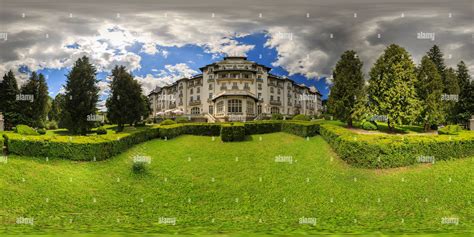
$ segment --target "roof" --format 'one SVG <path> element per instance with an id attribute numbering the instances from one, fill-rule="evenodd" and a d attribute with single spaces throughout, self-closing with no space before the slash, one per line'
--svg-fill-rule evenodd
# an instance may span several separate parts
<path id="1" fill-rule="evenodd" d="M 212 98 L 212 101 L 214 101 L 221 97 L 226 96 L 247 96 L 252 98 L 256 101 L 258 101 L 258 99 L 254 94 L 247 91 L 226 91 L 217 95 Z"/>

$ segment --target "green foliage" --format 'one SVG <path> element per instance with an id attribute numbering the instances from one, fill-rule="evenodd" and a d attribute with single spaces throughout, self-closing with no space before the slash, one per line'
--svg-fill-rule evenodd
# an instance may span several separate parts
<path id="1" fill-rule="evenodd" d="M 221 138 L 223 142 L 241 141 L 245 140 L 245 128 L 244 124 L 223 124 L 221 127 Z"/>
<path id="2" fill-rule="evenodd" d="M 17 102 L 16 97 L 19 93 L 19 91 L 16 79 L 12 71 L 11 70 L 3 76 L 3 80 L 0 83 L 0 112 L 2 112 L 4 116 L 4 129 L 9 130 L 17 124 L 18 124 L 22 117 L 20 112 L 21 112 L 18 101 Z"/>
<path id="3" fill-rule="evenodd" d="M 341 55 L 341 59 L 337 62 L 335 70 L 333 72 L 333 80 L 334 84 L 331 88 L 331 92 L 329 96 L 328 104 L 329 112 L 333 114 L 338 119 L 342 121 L 348 122 L 349 126 L 352 126 L 353 114 L 355 110 L 357 101 L 365 97 L 364 90 L 363 90 L 365 81 L 363 76 L 362 69 L 363 64 L 358 57 L 355 51 L 350 50 L 345 52 Z"/>
<path id="4" fill-rule="evenodd" d="M 418 98 L 423 102 L 421 105 L 420 119 L 426 132 L 433 124 L 441 124 L 444 120 L 444 115 L 441 98 L 442 93 L 443 89 L 442 79 L 437 71 L 436 66 L 427 56 L 423 56 L 421 64 L 417 70 L 417 81 L 416 86 Z"/>
<path id="5" fill-rule="evenodd" d="M 368 87 L 369 102 L 372 112 L 379 115 L 386 115 L 388 118 L 388 123 L 390 130 L 396 125 L 407 124 L 415 120 L 420 111 L 420 104 L 417 98 L 415 87 L 416 78 L 415 71 L 415 66 L 408 52 L 403 48 L 397 45 L 393 44 L 388 46 L 382 55 L 378 59 L 370 71 L 369 89 Z"/>
<path id="6" fill-rule="evenodd" d="M 116 66 L 112 71 L 112 81 L 110 86 L 111 90 L 111 95 L 107 98 L 106 104 L 108 111 L 107 116 L 110 122 L 118 124 L 118 125 L 121 130 L 125 124 L 133 124 L 141 121 L 144 117 L 148 116 L 149 110 L 149 106 L 147 98 L 143 96 L 141 86 L 126 69 L 124 66 Z"/>
<path id="7" fill-rule="evenodd" d="M 444 62 L 443 54 L 437 45 L 433 45 L 433 46 L 427 53 L 427 55 L 431 61 L 435 64 L 437 71 L 441 78 L 443 86 L 443 90 L 445 93 L 444 88 L 447 84 L 445 80 L 445 73 L 446 67 L 444 63 Z"/>
<path id="8" fill-rule="evenodd" d="M 64 124 L 69 131 L 75 134 L 80 134 L 84 135 L 88 132 L 95 126 L 95 121 L 87 121 L 87 116 L 95 114 L 97 110 L 96 106 L 99 96 L 99 89 L 95 82 L 97 82 L 96 75 L 96 68 L 90 63 L 88 58 L 85 56 L 76 61 L 72 69 L 67 76 L 67 79 L 65 87 L 65 104 L 62 116 L 63 116 Z"/>
<path id="9" fill-rule="evenodd" d="M 167 119 L 163 121 L 159 124 L 162 125 L 169 125 L 176 124 L 176 122 L 170 119 Z"/>
<path id="10" fill-rule="evenodd" d="M 274 120 L 283 120 L 283 115 L 281 114 L 272 114 L 271 119 Z"/>
<path id="11" fill-rule="evenodd" d="M 299 114 L 295 116 L 291 119 L 293 120 L 306 121 L 308 121 L 312 119 L 308 116 L 303 114 Z"/>
<path id="12" fill-rule="evenodd" d="M 291 121 L 293 122 L 283 122 L 281 126 L 281 131 L 284 132 L 296 135 L 302 137 L 311 137 L 317 135 L 319 132 L 319 126 L 321 126 L 317 123 L 309 122 L 302 122 L 304 121 L 299 122 L 295 122 Z"/>
<path id="13" fill-rule="evenodd" d="M 279 132 L 281 131 L 281 127 L 282 121 L 271 120 L 269 121 L 259 121 L 247 122 L 244 124 L 245 128 L 245 132 L 247 135 L 256 134 L 261 134 Z"/>
<path id="14" fill-rule="evenodd" d="M 39 76 L 36 72 L 32 72 L 30 77 L 28 81 L 22 86 L 21 90 L 21 94 L 25 96 L 32 96 L 31 100 L 20 100 L 17 105 L 20 106 L 21 116 L 21 122 L 30 126 L 44 128 L 47 114 L 49 109 L 48 102 L 49 98 L 48 91 L 48 87 L 45 80 L 44 76 L 40 72 Z"/>
<path id="15" fill-rule="evenodd" d="M 99 127 L 96 129 L 96 133 L 99 135 L 103 135 L 107 134 L 107 129 L 103 127 Z"/>
<path id="16" fill-rule="evenodd" d="M 46 134 L 46 130 L 42 128 L 38 129 L 37 128 L 37 133 L 40 135 L 45 135 Z"/>
<path id="17" fill-rule="evenodd" d="M 38 135 L 38 132 L 34 129 L 30 127 L 27 125 L 20 125 L 22 124 L 15 126 L 15 132 L 22 135 Z"/>
<path id="18" fill-rule="evenodd" d="M 65 107 L 65 95 L 58 93 L 52 102 L 51 106 L 51 110 L 50 110 L 48 115 L 49 119 L 55 121 L 59 122 L 60 123 L 55 125 L 58 127 L 64 128 L 64 123 L 62 115 L 63 115 L 63 111 Z"/>
<path id="19" fill-rule="evenodd" d="M 445 80 L 447 84 L 445 84 L 445 94 L 450 95 L 455 95 L 459 96 L 460 90 L 457 79 L 454 69 L 450 68 L 449 68 L 445 71 L 445 75 L 446 79 Z M 446 119 L 448 123 L 455 123 L 456 121 L 456 106 L 457 102 L 452 100 L 443 101 L 445 115 L 446 113 Z"/>
<path id="20" fill-rule="evenodd" d="M 146 162 L 140 161 L 134 161 L 132 167 L 132 169 L 133 173 L 138 174 L 142 174 L 146 172 Z"/>
<path id="21" fill-rule="evenodd" d="M 160 137 L 168 139 L 176 137 L 185 134 L 205 136 L 219 136 L 220 134 L 221 124 L 199 123 L 189 123 L 187 124 L 173 124 L 164 126 L 160 124 Z"/>
<path id="22" fill-rule="evenodd" d="M 176 120 L 177 123 L 186 123 L 190 122 L 189 118 L 187 117 L 177 117 Z"/>
<path id="23" fill-rule="evenodd" d="M 376 122 L 368 121 L 363 121 L 361 125 L 362 129 L 367 130 L 377 130 L 378 128 L 376 124 Z"/>
<path id="24" fill-rule="evenodd" d="M 48 121 L 46 124 L 46 128 L 50 130 L 53 130 L 58 129 L 58 125 L 56 121 Z"/>
<path id="25" fill-rule="evenodd" d="M 474 113 L 474 81 L 471 82 L 471 76 L 469 75 L 469 71 L 467 67 L 462 60 L 457 66 L 457 78 L 460 89 L 459 100 L 456 104 L 456 122 L 461 123 L 466 123 L 471 117 Z"/>
<path id="26" fill-rule="evenodd" d="M 417 158 L 420 156 L 432 156 L 437 160 L 446 160 L 456 158 L 468 157 L 474 155 L 474 133 L 467 133 L 456 136 L 440 136 L 432 135 L 404 136 L 375 134 L 367 135 L 354 133 L 340 126 L 329 124 L 322 124 L 320 128 L 320 135 L 330 144 L 340 157 L 348 163 L 357 167 L 368 168 L 386 168 L 408 166 L 418 162 Z"/>
<path id="27" fill-rule="evenodd" d="M 444 127 L 439 129 L 438 132 L 438 134 L 449 135 L 458 135 L 462 130 L 462 128 L 458 125 L 448 125 Z"/>

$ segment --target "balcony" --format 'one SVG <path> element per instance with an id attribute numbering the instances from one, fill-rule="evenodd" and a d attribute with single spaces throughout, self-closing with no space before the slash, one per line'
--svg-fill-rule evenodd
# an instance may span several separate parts
<path id="1" fill-rule="evenodd" d="M 273 100 L 269 102 L 271 103 L 269 104 L 274 105 L 281 105 L 281 101 L 277 101 Z"/>
<path id="2" fill-rule="evenodd" d="M 199 100 L 192 100 L 194 101 L 189 101 L 189 104 L 190 106 L 199 105 L 201 104 L 201 101 Z"/>

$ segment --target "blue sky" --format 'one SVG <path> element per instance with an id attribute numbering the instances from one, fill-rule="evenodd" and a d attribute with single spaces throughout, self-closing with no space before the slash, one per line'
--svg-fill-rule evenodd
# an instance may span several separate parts
<path id="1" fill-rule="evenodd" d="M 198 72 L 200 67 L 223 59 L 224 54 L 209 53 L 205 46 L 201 46 L 188 44 L 180 47 L 174 46 L 169 47 L 157 45 L 155 46 L 161 51 L 167 51 L 166 56 L 159 53 L 152 55 L 142 52 L 143 43 L 135 43 L 127 48 L 127 51 L 137 54 L 141 57 L 140 64 L 140 68 L 132 71 L 134 76 L 144 77 L 148 74 L 155 76 L 156 80 L 160 80 L 160 75 L 163 76 L 163 71 L 166 71 L 165 65 L 185 64 L 191 69 Z M 328 86 L 323 77 L 319 80 L 314 79 L 310 79 L 298 73 L 291 76 L 290 77 L 288 71 L 279 66 L 275 67 L 271 64 L 277 60 L 278 54 L 275 48 L 271 48 L 265 45 L 269 37 L 263 32 L 244 36 L 238 38 L 236 37 L 232 38 L 240 44 L 251 45 L 255 47 L 247 52 L 248 59 L 273 68 L 271 73 L 282 76 L 287 76 L 297 82 L 298 84 L 303 83 L 308 86 L 315 86 L 322 94 L 325 99 L 328 93 Z M 66 75 L 71 68 L 52 69 L 48 68 L 37 70 L 46 76 L 50 92 L 50 96 L 54 97 L 59 93 L 66 80 Z M 101 71 L 96 75 L 99 80 L 106 82 L 108 71 Z M 64 46 L 69 48 L 80 49 L 81 46 L 77 42 Z M 22 73 L 29 69 L 21 66 Z M 101 96 L 101 100 L 106 98 L 106 92 Z"/>

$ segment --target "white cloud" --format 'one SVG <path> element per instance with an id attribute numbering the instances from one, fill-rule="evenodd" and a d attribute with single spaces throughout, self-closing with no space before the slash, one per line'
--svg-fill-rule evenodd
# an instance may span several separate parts
<path id="1" fill-rule="evenodd" d="M 198 73 L 198 72 L 190 68 L 187 64 L 181 63 L 174 65 L 165 65 L 165 69 L 161 70 L 156 77 L 148 73 L 145 77 L 139 76 L 135 77 L 139 82 L 142 86 L 143 92 L 146 94 L 150 93 L 156 86 L 160 86 L 160 87 L 171 84 L 175 82 L 179 79 L 186 77 L 188 78 Z"/>

